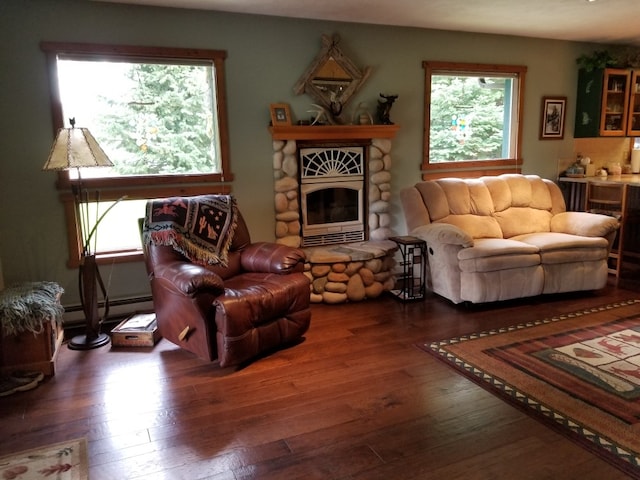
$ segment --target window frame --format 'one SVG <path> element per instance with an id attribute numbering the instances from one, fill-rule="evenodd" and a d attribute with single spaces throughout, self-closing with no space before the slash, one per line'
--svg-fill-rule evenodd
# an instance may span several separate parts
<path id="1" fill-rule="evenodd" d="M 63 111 L 58 82 L 57 58 L 62 54 L 78 58 L 121 61 L 126 60 L 173 61 L 190 60 L 212 61 L 215 71 L 216 109 L 220 151 L 220 172 L 203 174 L 156 175 L 139 175 L 132 177 L 82 178 L 82 188 L 88 192 L 89 201 L 115 201 L 124 196 L 130 199 L 154 198 L 176 195 L 197 195 L 207 193 L 229 194 L 232 188 L 224 183 L 234 181 L 230 160 L 228 122 L 226 100 L 225 67 L 226 51 L 220 50 L 80 43 L 40 42 L 40 48 L 45 54 L 48 72 L 53 130 L 53 139 L 59 129 L 64 127 Z M 68 239 L 69 257 L 68 264 L 71 268 L 80 265 L 81 253 L 78 220 L 75 215 L 73 188 L 77 187 L 79 180 L 70 178 L 67 171 L 57 172 L 56 188 L 61 191 L 60 198 L 64 207 Z M 122 251 L 96 254 L 100 263 L 135 261 L 142 259 L 142 249 L 133 251 Z"/>
<path id="2" fill-rule="evenodd" d="M 425 71 L 424 115 L 423 156 L 421 167 L 423 179 L 427 179 L 448 176 L 470 177 L 480 175 L 506 173 L 520 173 L 522 164 L 521 152 L 525 84 L 527 66 L 433 61 L 423 61 L 422 65 Z M 504 76 L 509 75 L 514 75 L 518 91 L 514 126 L 517 130 L 514 137 L 515 141 L 515 158 L 484 160 L 475 160 L 451 162 L 430 163 L 429 159 L 430 137 L 431 99 L 432 75 L 453 74 L 471 74 L 480 74 Z"/>

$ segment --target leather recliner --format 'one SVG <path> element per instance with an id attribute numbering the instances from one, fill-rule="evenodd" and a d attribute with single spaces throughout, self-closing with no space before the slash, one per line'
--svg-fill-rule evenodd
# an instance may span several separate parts
<path id="1" fill-rule="evenodd" d="M 246 223 L 238 210 L 236 230 L 228 252 L 228 266 L 194 264 L 172 247 L 143 243 L 145 262 L 150 281 L 154 307 L 159 331 L 164 338 L 208 361 L 218 359 L 221 367 L 243 364 L 266 352 L 298 342 L 310 325 L 310 281 L 303 273 L 305 258 L 303 250 L 279 244 L 266 242 L 252 243 Z"/>

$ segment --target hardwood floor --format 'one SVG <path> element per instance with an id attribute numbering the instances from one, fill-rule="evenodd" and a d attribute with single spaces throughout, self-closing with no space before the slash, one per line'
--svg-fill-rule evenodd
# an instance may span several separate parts
<path id="1" fill-rule="evenodd" d="M 0 455 L 84 435 L 88 439 L 91 480 L 156 479 L 261 479 L 325 479 L 358 480 L 455 478 L 474 479 L 611 479 L 628 478 L 615 468 L 472 383 L 415 346 L 420 340 L 445 338 L 640 296 L 640 291 L 609 287 L 599 292 L 545 297 L 478 307 L 455 306 L 430 294 L 424 302 L 403 304 L 390 297 L 339 306 L 314 305 L 311 327 L 302 343 L 259 360 L 241 369 L 225 369 L 199 360 L 163 339 L 154 349 L 112 349 L 108 346 L 86 352 L 61 349 L 56 374 L 34 390 L 0 398 Z"/>

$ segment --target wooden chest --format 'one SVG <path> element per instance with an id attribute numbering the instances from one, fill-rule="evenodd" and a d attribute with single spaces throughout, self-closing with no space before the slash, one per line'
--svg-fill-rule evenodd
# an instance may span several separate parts
<path id="1" fill-rule="evenodd" d="M 0 373 L 10 373 L 17 370 L 40 371 L 47 376 L 51 376 L 55 374 L 56 357 L 64 338 L 64 329 L 54 319 L 43 325 L 43 331 L 37 335 L 31 332 L 24 332 L 14 335 L 5 335 L 0 327 Z"/>

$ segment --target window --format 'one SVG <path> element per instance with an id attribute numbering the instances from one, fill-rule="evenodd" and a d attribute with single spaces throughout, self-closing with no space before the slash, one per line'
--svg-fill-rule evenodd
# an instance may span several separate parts
<path id="1" fill-rule="evenodd" d="M 71 189 L 79 181 L 89 193 L 91 210 L 97 215 L 122 196 L 127 196 L 105 218 L 100 225 L 97 248 L 98 259 L 130 260 L 141 255 L 137 221 L 131 221 L 144 215 L 145 199 L 175 195 L 192 195 L 212 192 L 211 183 L 218 184 L 214 191 L 228 194 L 229 188 L 222 183 L 233 180 L 229 163 L 224 77 L 225 51 L 207 50 L 77 44 L 42 43 L 41 47 L 47 56 L 50 73 L 53 121 L 55 129 L 70 126 L 69 118 L 74 118 L 78 127 L 88 127 L 115 167 L 81 169 L 80 179 L 75 171 L 60 172 L 57 187 L 68 192 L 63 194 L 69 234 L 70 264 L 77 265 L 80 255 L 77 220 L 74 213 Z"/>
<path id="2" fill-rule="evenodd" d="M 526 67 L 520 66 L 471 64 L 440 62 L 424 62 L 425 76 L 425 123 L 423 168 L 426 177 L 463 170 L 465 175 L 519 171 L 521 163 L 521 125 Z"/>

